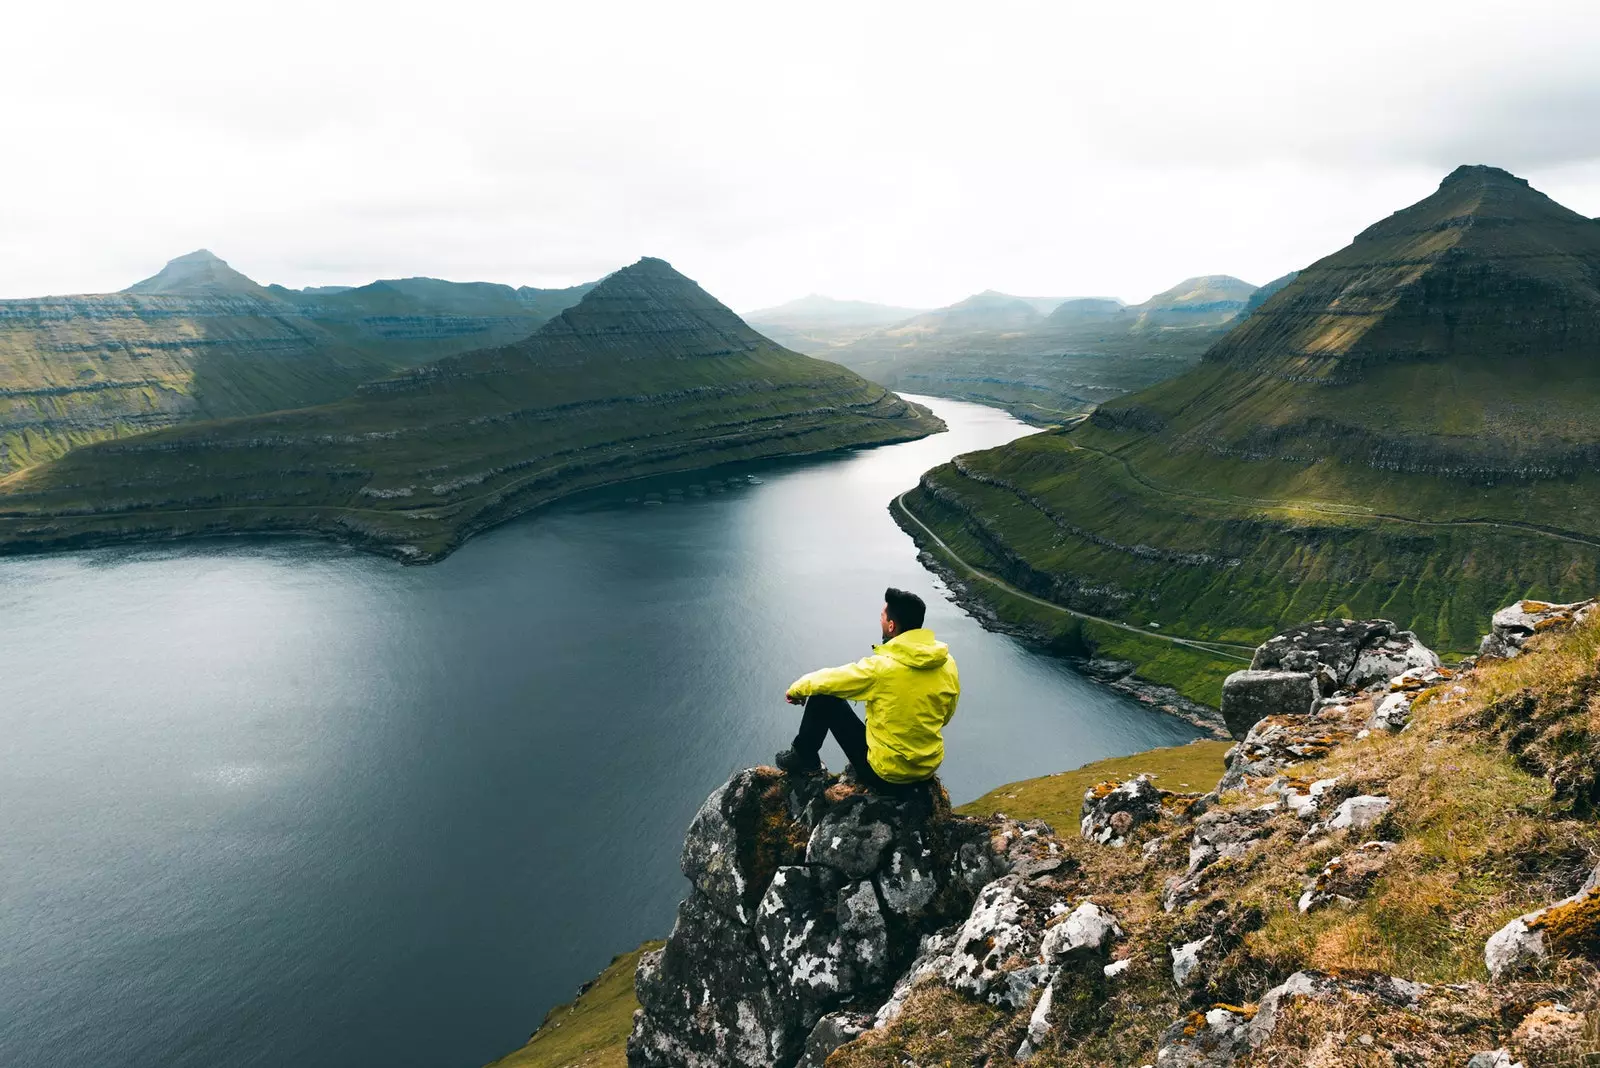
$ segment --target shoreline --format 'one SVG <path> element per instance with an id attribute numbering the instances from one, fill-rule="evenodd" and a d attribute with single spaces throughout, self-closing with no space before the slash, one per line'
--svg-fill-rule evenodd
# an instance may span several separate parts
<path id="1" fill-rule="evenodd" d="M 384 540 L 332 521 L 326 526 L 283 525 L 240 526 L 226 523 L 190 530 L 150 530 L 122 533 L 89 531 L 64 536 L 58 541 L 0 543 L 0 561 L 110 548 L 205 542 L 213 539 L 266 538 L 308 538 L 395 560 L 405 566 L 426 566 L 444 561 L 474 537 L 553 504 L 582 495 L 655 478 L 704 474 L 726 467 L 821 459 L 827 456 L 918 441 L 946 431 L 949 426 L 926 406 L 906 401 L 940 423 L 935 430 L 877 441 L 742 460 L 731 460 L 643 474 L 635 474 L 572 488 L 549 496 L 517 503 L 501 502 L 505 510 L 486 522 L 466 522 L 453 531 L 444 547 L 430 551 L 414 544 Z"/>
<path id="2" fill-rule="evenodd" d="M 896 506 L 901 498 L 897 497 L 889 504 L 889 512 L 896 525 L 911 538 L 917 549 L 919 563 L 943 583 L 952 601 L 987 630 L 1015 638 L 1066 663 L 1081 676 L 1190 724 L 1203 732 L 1204 737 L 1226 739 L 1230 737 L 1222 720 L 1220 711 L 1186 697 L 1172 687 L 1138 678 L 1131 663 L 1067 656 L 1053 649 L 1049 638 L 1033 626 L 1008 620 L 1001 616 L 994 606 L 974 590 L 970 581 L 932 550 L 925 533 Z"/>

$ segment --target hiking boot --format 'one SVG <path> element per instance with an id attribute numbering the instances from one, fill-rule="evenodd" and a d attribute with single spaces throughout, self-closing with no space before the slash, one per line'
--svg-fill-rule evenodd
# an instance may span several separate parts
<path id="1" fill-rule="evenodd" d="M 819 755 L 815 753 L 799 753 L 791 746 L 775 755 L 774 763 L 779 769 L 789 774 L 808 774 L 823 770 Z"/>

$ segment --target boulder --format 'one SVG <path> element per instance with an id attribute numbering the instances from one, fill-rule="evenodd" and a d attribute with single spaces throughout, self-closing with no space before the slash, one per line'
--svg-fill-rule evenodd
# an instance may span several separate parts
<path id="1" fill-rule="evenodd" d="M 1124 935 L 1114 916 L 1107 909 L 1087 900 L 1069 914 L 1065 920 L 1050 926 L 1042 941 L 1041 954 L 1046 965 L 1053 969 L 1068 966 L 1080 960 L 1103 957 L 1108 953 L 1112 943 Z"/>
<path id="2" fill-rule="evenodd" d="M 1224 680 L 1221 707 L 1223 717 L 1230 732 L 1237 739 L 1243 739 L 1254 724 L 1270 716 L 1303 715 L 1312 711 L 1321 693 L 1313 674 L 1305 672 L 1251 669 L 1232 673 Z"/>
<path id="3" fill-rule="evenodd" d="M 969 917 L 956 934 L 942 978 L 954 989 L 1008 1010 L 1017 1010 L 1046 980 L 1046 967 L 1038 961 L 1048 908 L 1032 894 L 1020 876 L 1010 875 L 995 881 L 981 891 Z"/>
<path id="4" fill-rule="evenodd" d="M 1125 846 L 1133 830 L 1141 825 L 1159 820 L 1163 813 L 1163 794 L 1145 774 L 1127 782 L 1107 781 L 1090 788 L 1084 796 L 1080 828 L 1083 838 L 1118 847 Z"/>
<path id="5" fill-rule="evenodd" d="M 795 1068 L 823 1068 L 829 1055 L 835 1050 L 858 1037 L 873 1026 L 873 1017 L 867 1014 L 851 1012 L 835 1012 L 823 1017 L 811 1031 Z"/>
<path id="6" fill-rule="evenodd" d="M 1409 671 L 1438 668 L 1441 664 L 1437 654 L 1427 647 L 1411 631 L 1401 631 L 1365 645 L 1359 652 L 1354 665 L 1341 682 L 1341 688 L 1360 691 L 1381 683 L 1387 683 L 1391 678 Z"/>
<path id="7" fill-rule="evenodd" d="M 1330 829 L 1337 830 L 1365 831 L 1377 824 L 1392 807 L 1391 799 L 1385 796 L 1361 795 L 1347 799 L 1338 806 L 1328 825 Z"/>
<path id="8" fill-rule="evenodd" d="M 1379 619 L 1362 621 L 1342 619 L 1326 619 L 1306 624 L 1278 634 L 1257 648 L 1251 664 L 1252 669 L 1313 671 L 1312 664 L 1325 666 L 1341 685 L 1355 667 L 1361 651 L 1369 645 L 1393 636 L 1398 630 L 1393 622 Z"/>
<path id="9" fill-rule="evenodd" d="M 1400 631 L 1392 621 L 1377 619 L 1369 620 L 1325 619 L 1280 633 L 1257 648 L 1250 667 L 1255 670 L 1306 673 L 1316 678 L 1323 696 L 1339 690 L 1360 691 L 1412 668 L 1439 667 L 1439 658 L 1409 631 Z"/>
<path id="10" fill-rule="evenodd" d="M 1576 893 L 1551 905 L 1511 920 L 1487 940 L 1484 952 L 1485 963 L 1492 979 L 1509 979 L 1547 961 L 1553 954 L 1600 948 L 1600 866 L 1596 866 Z"/>
<path id="11" fill-rule="evenodd" d="M 1402 729 L 1409 723 L 1413 695 L 1404 691 L 1388 694 L 1378 702 L 1366 726 L 1369 730 L 1380 730 L 1396 732 Z"/>
<path id="12" fill-rule="evenodd" d="M 802 1027 L 811 1027 L 836 1005 L 886 982 L 889 963 L 887 927 L 871 882 L 847 883 L 836 873 L 821 867 L 793 866 L 778 869 L 761 903 L 754 928 L 774 986 Z"/>
<path id="13" fill-rule="evenodd" d="M 640 1007 L 628 1045 L 629 1064 L 657 1068 L 718 1068 L 733 1065 L 756 1067 L 795 1058 L 804 1031 L 800 1021 L 774 987 L 750 929 L 727 915 L 704 894 L 695 890 L 680 906 L 673 932 L 662 950 L 642 956 L 634 981 Z"/>
<path id="14" fill-rule="evenodd" d="M 1191 839 L 1188 868 L 1183 876 L 1170 880 L 1163 896 L 1163 907 L 1170 912 L 1188 903 L 1195 896 L 1203 882 L 1208 868 L 1219 861 L 1239 859 L 1246 855 L 1266 832 L 1266 824 L 1273 813 L 1262 808 L 1239 812 L 1223 810 L 1207 812 L 1197 818 Z"/>
<path id="15" fill-rule="evenodd" d="M 745 1068 L 791 1064 L 849 1030 L 842 1012 L 880 1003 L 922 948 L 923 937 L 969 917 L 977 890 L 1010 868 L 1009 853 L 1028 858 L 1045 849 L 1039 834 L 1005 819 L 977 820 L 954 816 L 938 781 L 888 797 L 826 775 L 787 776 L 774 768 L 741 771 L 706 798 L 686 834 L 681 866 L 692 885 L 665 948 L 642 958 L 634 981 L 640 1004 L 628 1048 L 632 1068 Z"/>
<path id="16" fill-rule="evenodd" d="M 1573 626 L 1588 618 L 1597 603 L 1594 599 L 1571 603 L 1561 604 L 1524 599 L 1494 612 L 1491 623 L 1491 632 L 1482 639 L 1479 650 L 1479 657 L 1514 658 L 1520 654 L 1528 640 L 1537 633 Z"/>
<path id="17" fill-rule="evenodd" d="M 710 904 L 741 923 L 748 923 L 769 879 L 779 866 L 799 860 L 806 830 L 790 814 L 785 777 L 772 768 L 753 768 L 738 773 L 709 796 L 698 811 L 686 835 L 681 856 L 681 869 Z"/>

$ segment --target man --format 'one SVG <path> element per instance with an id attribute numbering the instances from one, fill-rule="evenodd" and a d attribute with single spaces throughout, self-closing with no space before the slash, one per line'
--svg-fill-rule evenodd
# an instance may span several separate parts
<path id="1" fill-rule="evenodd" d="M 915 594 L 890 587 L 879 619 L 883 643 L 874 647 L 873 655 L 848 665 L 814 671 L 795 681 L 785 693 L 788 703 L 805 705 L 801 726 L 790 748 L 776 755 L 776 765 L 785 772 L 804 773 L 820 769 L 820 747 L 830 731 L 855 770 L 859 782 L 882 791 L 925 780 L 933 775 L 943 760 L 942 728 L 952 719 L 960 692 L 956 662 L 949 656 L 948 647 L 924 627 L 925 603 Z M 849 704 L 851 698 L 865 701 L 866 723 L 857 718 Z"/>

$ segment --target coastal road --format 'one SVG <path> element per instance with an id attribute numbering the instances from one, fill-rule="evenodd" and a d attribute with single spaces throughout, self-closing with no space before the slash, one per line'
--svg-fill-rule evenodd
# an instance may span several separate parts
<path id="1" fill-rule="evenodd" d="M 1058 613 L 1136 634 L 1140 637 L 1188 647 L 1215 657 L 1237 661 L 1248 664 L 1255 647 L 1230 643 L 1210 642 L 1156 633 L 1140 627 L 1071 609 L 1025 592 L 1002 579 L 967 562 L 911 511 L 905 501 L 908 491 L 894 498 L 892 506 L 918 527 L 947 558 L 972 576 L 1013 596 Z"/>

